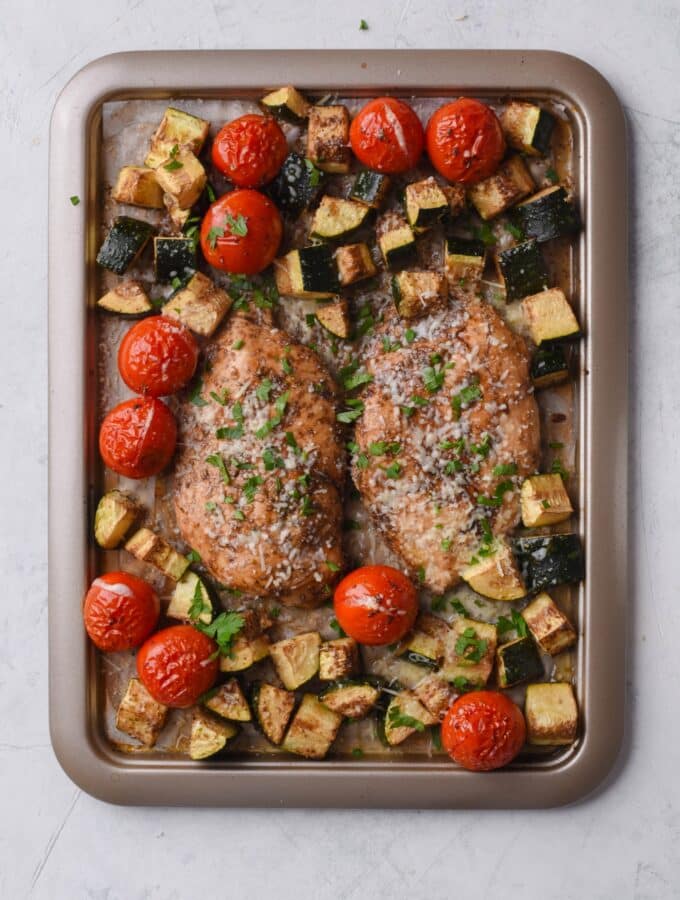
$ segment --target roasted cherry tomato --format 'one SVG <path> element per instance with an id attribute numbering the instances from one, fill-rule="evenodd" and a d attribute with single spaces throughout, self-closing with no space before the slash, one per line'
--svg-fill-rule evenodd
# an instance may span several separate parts
<path id="1" fill-rule="evenodd" d="M 464 694 L 452 703 L 445 716 L 441 729 L 442 744 L 453 760 L 464 768 L 475 771 L 487 771 L 505 766 L 516 757 L 525 742 L 526 728 L 522 711 L 504 694 L 491 691 L 478 691 Z"/>
<path id="2" fill-rule="evenodd" d="M 193 376 L 198 360 L 199 348 L 191 332 L 181 323 L 167 316 L 159 315 L 141 320 L 130 328 L 121 342 L 118 354 L 118 368 L 124 382 L 134 392 L 158 397 L 175 393 L 187 384 Z"/>
<path id="3" fill-rule="evenodd" d="M 408 578 L 399 571 L 388 566 L 375 565 L 358 568 L 345 577 L 336 588 L 334 596 L 334 606 L 336 618 L 344 631 L 360 643 L 371 645 L 384 645 L 399 641 L 413 626 L 418 610 L 418 602 L 416 590 Z"/>
<path id="4" fill-rule="evenodd" d="M 123 572 L 113 572 L 102 575 L 94 580 L 85 597 L 83 612 L 85 628 L 91 640 L 100 650 L 109 652 L 127 650 L 140 646 L 156 627 L 160 606 L 158 596 L 147 582 L 133 575 Z"/>
<path id="5" fill-rule="evenodd" d="M 278 250 L 283 230 L 280 214 L 271 200 L 255 190 L 237 190 L 220 197 L 208 210 L 201 224 L 201 245 L 204 257 L 211 266 L 230 273 L 251 275 L 260 272 L 272 262 Z"/>
<path id="6" fill-rule="evenodd" d="M 427 152 L 434 167 L 443 176 L 453 182 L 474 183 L 492 175 L 497 168 L 505 152 L 505 142 L 500 123 L 493 110 L 479 101 L 468 98 L 461 98 L 437 109 L 429 119 L 426 129 L 426 140 Z"/>
<path id="7" fill-rule="evenodd" d="M 141 681 L 155 700 L 167 706 L 181 708 L 193 705 L 201 695 L 211 688 L 219 671 L 216 643 L 191 625 L 178 625 L 160 630 L 144 643 L 137 654 L 137 670 Z"/>
<path id="8" fill-rule="evenodd" d="M 370 101 L 361 110 L 352 122 L 350 130 L 350 140 L 353 152 L 366 167 L 385 173 L 402 173 L 414 167 L 422 154 L 424 143 L 423 126 L 411 107 L 402 101 L 389 97 L 381 97 Z"/>
<path id="9" fill-rule="evenodd" d="M 99 437 L 99 449 L 105 465 L 117 473 L 130 478 L 139 479 L 157 474 L 168 465 L 175 449 L 177 437 L 177 427 L 173 414 L 163 402 L 155 398 L 133 398 L 120 404 L 106 415 L 101 427 Z"/>
<path id="10" fill-rule="evenodd" d="M 215 166 L 222 172 L 237 186 L 246 188 L 262 186 L 272 180 L 279 171 L 288 152 L 287 144 L 283 131 L 274 119 L 255 114 L 246 114 L 224 125 L 214 140 L 212 148 L 212 159 Z"/>

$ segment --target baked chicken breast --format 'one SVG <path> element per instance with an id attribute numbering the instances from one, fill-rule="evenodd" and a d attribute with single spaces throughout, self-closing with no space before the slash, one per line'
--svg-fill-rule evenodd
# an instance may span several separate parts
<path id="1" fill-rule="evenodd" d="M 200 398 L 185 401 L 179 410 L 180 442 L 175 478 L 174 503 L 178 525 L 185 541 L 200 554 L 204 565 L 219 582 L 252 596 L 267 596 L 287 605 L 313 607 L 328 600 L 336 574 L 342 567 L 341 536 L 342 506 L 341 496 L 345 464 L 342 439 L 336 420 L 336 386 L 314 353 L 277 329 L 254 321 L 243 315 L 234 315 L 208 352 L 210 364 L 203 380 Z"/>

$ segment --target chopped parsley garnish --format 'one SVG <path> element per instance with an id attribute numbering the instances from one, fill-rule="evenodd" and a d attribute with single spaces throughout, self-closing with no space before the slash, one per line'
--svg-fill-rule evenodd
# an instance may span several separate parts
<path id="1" fill-rule="evenodd" d="M 477 400 L 481 399 L 482 393 L 480 386 L 477 382 L 473 382 L 460 390 L 452 399 L 451 403 L 455 418 L 459 419 L 464 406 L 468 406 Z"/>
<path id="2" fill-rule="evenodd" d="M 216 198 L 216 194 L 211 184 L 207 181 L 205 190 L 209 201 L 211 203 L 215 202 Z"/>
<path id="3" fill-rule="evenodd" d="M 332 618 L 329 623 L 329 627 L 336 631 L 339 637 L 345 637 L 346 634 L 340 625 L 336 618 Z"/>
<path id="4" fill-rule="evenodd" d="M 370 333 L 375 325 L 375 321 L 370 303 L 367 303 L 360 307 L 357 313 L 357 320 L 356 337 L 360 337 Z"/>
<path id="5" fill-rule="evenodd" d="M 496 624 L 499 636 L 510 631 L 515 630 L 520 638 L 528 637 L 528 626 L 521 614 L 514 610 L 511 610 L 510 617 L 500 616 Z"/>
<path id="6" fill-rule="evenodd" d="M 215 227 L 211 227 L 208 232 L 207 238 L 209 245 L 211 249 L 215 249 L 218 238 L 223 237 L 224 235 L 224 228 Z"/>
<path id="7" fill-rule="evenodd" d="M 244 616 L 236 612 L 222 612 L 209 624 L 199 623 L 201 622 L 194 623 L 194 627 L 214 640 L 218 646 L 218 655 L 231 656 L 231 652 L 233 640 L 243 627 L 245 622 Z"/>
<path id="8" fill-rule="evenodd" d="M 461 601 L 458 598 L 454 597 L 453 598 L 449 598 L 449 602 L 452 608 L 458 613 L 463 616 L 467 616 L 467 611 L 465 607 Z"/>
<path id="9" fill-rule="evenodd" d="M 520 228 L 509 222 L 506 222 L 505 226 L 505 230 L 513 237 L 518 241 L 523 241 L 524 235 Z"/>
<path id="10" fill-rule="evenodd" d="M 401 443 L 394 441 L 390 442 L 384 441 L 376 441 L 369 444 L 368 448 L 370 455 L 374 456 L 391 455 L 397 455 L 401 450 Z"/>
<path id="11" fill-rule="evenodd" d="M 398 479 L 401 475 L 402 468 L 400 463 L 398 461 L 394 461 L 394 462 L 384 469 L 385 477 L 392 479 Z"/>
<path id="12" fill-rule="evenodd" d="M 300 510 L 302 515 L 306 517 L 313 515 L 315 511 L 314 505 L 309 495 L 305 494 L 302 499 L 301 506 Z"/>
<path id="13" fill-rule="evenodd" d="M 450 539 L 443 539 L 441 542 L 441 548 L 444 552 L 448 552 L 450 549 L 452 544 L 452 540 Z"/>
<path id="14" fill-rule="evenodd" d="M 435 612 L 441 612 L 446 608 L 447 600 L 446 596 L 440 596 L 438 597 L 434 597 L 431 602 L 431 610 Z"/>
<path id="15" fill-rule="evenodd" d="M 210 603 L 206 604 L 203 592 L 203 586 L 199 578 L 197 579 L 191 603 L 188 612 L 189 619 L 193 621 L 197 620 L 206 611 L 210 610 Z"/>
<path id="16" fill-rule="evenodd" d="M 216 402 L 221 405 L 226 406 L 228 402 L 229 395 L 228 394 L 228 390 L 224 389 L 221 395 L 214 391 L 210 391 L 210 397 Z"/>
<path id="17" fill-rule="evenodd" d="M 517 474 L 517 465 L 514 463 L 507 464 L 502 464 L 496 465 L 493 469 L 493 476 L 509 476 Z"/>
<path id="18" fill-rule="evenodd" d="M 70 201 L 73 206 L 77 206 L 80 204 L 80 200 L 79 196 L 75 195 L 72 195 L 69 199 L 70 199 Z"/>
<path id="19" fill-rule="evenodd" d="M 464 467 L 462 462 L 457 459 L 448 461 L 445 465 L 444 470 L 445 475 L 449 476 L 462 471 Z"/>
<path id="20" fill-rule="evenodd" d="M 309 178 L 309 183 L 311 187 L 317 187 L 319 184 L 322 176 L 322 172 L 315 165 L 310 159 L 306 158 L 305 163 Z"/>
<path id="21" fill-rule="evenodd" d="M 424 566 L 420 566 L 417 570 L 416 575 L 417 575 L 417 579 L 420 584 L 424 584 L 426 575 Z"/>
<path id="22" fill-rule="evenodd" d="M 192 548 L 186 555 L 191 563 L 201 563 L 201 556 L 196 550 Z"/>
<path id="23" fill-rule="evenodd" d="M 455 645 L 455 650 L 456 654 L 465 660 L 474 663 L 480 662 L 486 653 L 488 646 L 488 640 L 478 638 L 473 627 L 467 627 L 457 639 Z"/>
<path id="24" fill-rule="evenodd" d="M 559 474 L 563 480 L 563 481 L 567 481 L 569 477 L 569 472 L 565 468 L 563 464 L 560 459 L 556 459 L 552 461 L 551 470 L 551 474 Z"/>
<path id="25" fill-rule="evenodd" d="M 404 338 L 409 344 L 413 342 L 416 338 L 416 334 L 415 330 L 409 327 L 404 332 Z"/>
<path id="26" fill-rule="evenodd" d="M 262 476 L 256 475 L 248 478 L 244 484 L 243 489 L 243 493 L 246 498 L 247 503 L 251 504 L 254 500 L 255 495 L 259 486 L 263 481 Z"/>
<path id="27" fill-rule="evenodd" d="M 255 392 L 258 399 L 262 402 L 269 402 L 269 396 L 273 387 L 273 383 L 269 378 L 265 378 L 258 386 Z"/>
<path id="28" fill-rule="evenodd" d="M 458 676 L 453 679 L 452 683 L 456 690 L 460 692 L 467 690 L 472 686 L 470 682 L 464 676 Z"/>
<path id="29" fill-rule="evenodd" d="M 350 391 L 373 381 L 373 376 L 367 372 L 363 371 L 364 372 L 355 372 L 343 378 L 343 385 L 346 391 Z"/>
<path id="30" fill-rule="evenodd" d="M 289 359 L 285 355 L 281 361 L 281 366 L 284 373 L 288 375 L 293 374 L 293 367 Z"/>
<path id="31" fill-rule="evenodd" d="M 480 444 L 470 444 L 470 452 L 483 458 L 487 457 L 490 451 L 491 445 L 491 439 L 489 434 L 487 433 Z"/>
<path id="32" fill-rule="evenodd" d="M 283 466 L 283 462 L 282 458 L 278 456 L 273 448 L 266 448 L 262 455 L 262 460 L 266 471 L 272 471 Z"/>
<path id="33" fill-rule="evenodd" d="M 244 521 L 246 517 L 243 511 L 239 509 L 235 509 L 234 512 L 233 517 L 238 520 L 240 521 Z"/>
<path id="34" fill-rule="evenodd" d="M 179 151 L 179 147 L 176 143 L 172 148 L 170 152 L 170 160 L 168 163 L 164 164 L 163 168 L 168 171 L 173 171 L 178 169 L 183 168 L 183 164 L 177 158 Z"/>
<path id="35" fill-rule="evenodd" d="M 385 352 L 392 352 L 400 349 L 402 345 L 399 341 L 393 341 L 388 337 L 382 337 L 382 347 Z"/>
<path id="36" fill-rule="evenodd" d="M 290 394 L 286 392 L 277 397 L 274 404 L 275 411 L 275 415 L 262 426 L 256 430 L 255 434 L 258 439 L 262 439 L 272 432 L 274 428 L 280 425 L 286 410 Z"/>
<path id="37" fill-rule="evenodd" d="M 488 223 L 483 223 L 481 226 L 474 229 L 474 234 L 475 238 L 482 241 L 487 246 L 492 246 L 496 244 L 496 238 L 492 229 Z"/>
<path id="38" fill-rule="evenodd" d="M 419 732 L 424 732 L 425 726 L 423 722 L 407 714 L 403 714 L 398 706 L 392 706 L 389 711 L 388 716 L 388 721 L 391 727 L 396 728 L 404 727 L 408 728 L 412 728 Z"/>
<path id="39" fill-rule="evenodd" d="M 512 491 L 514 487 L 513 483 L 509 481 L 502 481 L 496 488 L 493 496 L 478 495 L 477 499 L 477 503 L 482 506 L 491 507 L 499 507 L 502 505 L 505 493 Z"/>
<path id="40" fill-rule="evenodd" d="M 363 470 L 369 467 L 370 462 L 369 457 L 365 454 L 361 453 L 357 455 L 355 463 L 358 468 Z"/>
<path id="41" fill-rule="evenodd" d="M 242 437 L 244 433 L 243 422 L 239 422 L 234 426 L 221 427 L 215 430 L 217 439 L 236 440 Z"/>
<path id="42" fill-rule="evenodd" d="M 542 507 L 545 509 L 549 509 L 551 505 L 549 501 L 547 499 L 543 499 L 541 503 L 542 503 Z"/>
<path id="43" fill-rule="evenodd" d="M 438 448 L 444 450 L 453 450 L 457 453 L 462 453 L 465 449 L 465 442 L 464 438 L 460 438 L 454 441 L 450 440 L 444 440 L 439 443 Z"/>
<path id="44" fill-rule="evenodd" d="M 274 619 L 277 619 L 280 615 L 281 612 L 280 607 L 275 606 L 271 608 L 269 612 L 269 616 Z"/>
<path id="45" fill-rule="evenodd" d="M 422 372 L 422 375 L 425 388 L 428 393 L 434 393 L 440 390 L 444 383 L 445 375 L 445 370 L 439 363 L 425 367 Z"/>
<path id="46" fill-rule="evenodd" d="M 558 183 L 559 179 L 558 172 L 551 166 L 546 169 L 545 173 L 545 177 L 553 184 Z"/>
<path id="47" fill-rule="evenodd" d="M 364 405 L 363 401 L 356 399 L 347 399 L 345 404 L 351 408 L 343 411 L 336 415 L 337 421 L 347 424 L 351 423 L 357 420 L 364 413 Z"/>
<path id="48" fill-rule="evenodd" d="M 423 397 L 417 395 L 411 396 L 410 405 L 405 405 L 401 407 L 402 411 L 407 418 L 410 418 L 415 412 L 416 408 L 421 408 L 429 404 L 429 400 Z"/>
<path id="49" fill-rule="evenodd" d="M 356 758 L 362 758 L 364 755 L 364 751 L 359 747 L 354 747 L 351 751 L 351 755 Z"/>
<path id="50" fill-rule="evenodd" d="M 360 22 L 359 26 L 359 30 L 365 31 L 369 29 L 368 23 L 367 23 L 365 19 L 361 19 Z"/>
<path id="51" fill-rule="evenodd" d="M 551 441 L 548 446 L 552 449 L 563 449 L 564 445 L 562 442 L 556 441 Z"/>
<path id="52" fill-rule="evenodd" d="M 231 214 L 227 214 L 225 222 L 225 228 L 228 228 L 232 235 L 242 237 L 247 235 L 248 233 L 247 219 L 240 213 L 234 218 Z"/>
<path id="53" fill-rule="evenodd" d="M 326 565 L 328 569 L 332 572 L 337 572 L 340 570 L 340 566 L 336 563 L 330 560 L 326 560 Z"/>
<path id="54" fill-rule="evenodd" d="M 209 401 L 205 400 L 201 395 L 203 384 L 202 380 L 198 379 L 189 396 L 189 399 L 192 404 L 198 407 L 202 407 L 208 405 Z"/>
<path id="55" fill-rule="evenodd" d="M 222 480 L 226 485 L 230 485 L 230 477 L 222 456 L 219 454 L 213 454 L 205 458 L 207 459 L 204 461 L 208 464 L 217 468 Z"/>
<path id="56" fill-rule="evenodd" d="M 243 348 L 244 344 L 245 343 L 243 339 L 239 339 L 232 345 L 232 349 L 237 350 L 239 350 Z"/>
<path id="57" fill-rule="evenodd" d="M 209 501 L 205 503 L 205 507 L 206 511 L 210 512 L 214 512 L 216 509 L 216 503 L 213 501 Z"/>

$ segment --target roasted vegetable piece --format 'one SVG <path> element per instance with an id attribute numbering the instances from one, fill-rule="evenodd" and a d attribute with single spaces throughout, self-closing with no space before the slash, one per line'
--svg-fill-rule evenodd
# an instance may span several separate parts
<path id="1" fill-rule="evenodd" d="M 136 558 L 155 567 L 167 577 L 176 582 L 180 580 L 188 568 L 190 563 L 186 557 L 179 553 L 163 538 L 149 529 L 145 527 L 135 532 L 128 540 L 125 545 L 125 549 Z"/>
<path id="2" fill-rule="evenodd" d="M 555 655 L 571 647 L 576 641 L 576 633 L 571 623 L 547 593 L 542 592 L 522 611 L 522 615 L 531 633 L 543 651 L 551 655 Z"/>
<path id="3" fill-rule="evenodd" d="M 533 341 L 538 345 L 542 345 L 545 341 L 568 340 L 579 338 L 579 325 L 572 309 L 564 294 L 560 289 L 555 288 L 523 297 L 522 310 Z"/>
<path id="4" fill-rule="evenodd" d="M 141 207 L 163 209 L 163 191 L 156 178 L 155 171 L 147 167 L 133 166 L 125 166 L 120 171 L 112 193 L 113 199 L 117 202 Z"/>
<path id="5" fill-rule="evenodd" d="M 189 747 L 189 755 L 192 760 L 200 760 L 210 757 L 224 749 L 228 741 L 238 733 L 238 727 L 232 723 L 222 721 L 200 709 L 196 709 L 193 713 Z"/>
<path id="6" fill-rule="evenodd" d="M 292 85 L 287 85 L 265 95 L 260 101 L 260 105 L 264 110 L 281 119 L 292 124 L 302 124 L 307 117 L 309 110 L 309 104 L 302 94 Z"/>
<path id="7" fill-rule="evenodd" d="M 523 482 L 520 495 L 522 520 L 525 527 L 541 527 L 559 523 L 569 518 L 574 512 L 562 478 L 559 474 L 543 474 L 531 476 Z"/>
<path id="8" fill-rule="evenodd" d="M 158 128 L 152 138 L 150 150 L 145 161 L 146 166 L 155 169 L 170 157 L 175 147 L 188 149 L 198 157 L 209 131 L 210 123 L 176 108 L 168 107 Z"/>
<path id="9" fill-rule="evenodd" d="M 510 147 L 531 156 L 541 156 L 547 154 L 550 146 L 550 141 L 555 124 L 555 118 L 549 112 L 534 104 L 521 101 L 512 101 L 506 105 L 501 114 L 500 120 L 507 141 Z"/>
<path id="10" fill-rule="evenodd" d="M 330 685 L 321 692 L 319 698 L 325 706 L 347 718 L 357 719 L 366 716 L 374 707 L 380 695 L 380 690 L 374 685 L 367 681 L 355 680 L 341 680 Z"/>
<path id="11" fill-rule="evenodd" d="M 137 501 L 119 490 L 112 490 L 103 495 L 98 504 L 94 522 L 94 532 L 97 543 L 104 549 L 114 549 L 119 546 L 126 534 L 130 529 L 141 512 L 141 508 Z"/>
<path id="12" fill-rule="evenodd" d="M 576 738 L 578 729 L 578 710 L 572 687 L 569 683 L 543 683 L 529 685 L 526 690 L 525 711 L 527 727 L 527 738 L 529 745 L 552 746 L 571 744 Z"/>
<path id="13" fill-rule="evenodd" d="M 138 678 L 131 678 L 128 683 L 125 694 L 117 711 L 116 728 L 134 738 L 147 747 L 153 747 L 157 740 L 166 720 L 168 708 L 154 699 Z"/>
<path id="14" fill-rule="evenodd" d="M 318 632 L 308 632 L 289 639 L 283 640 L 271 645 L 270 654 L 278 675 L 287 690 L 294 690 L 309 680 L 318 672 L 321 638 Z"/>
<path id="15" fill-rule="evenodd" d="M 345 174 L 349 172 L 351 157 L 349 146 L 349 114 L 347 108 L 341 105 L 330 106 L 312 106 L 309 111 L 309 119 L 307 137 L 307 157 L 322 171 L 335 174 Z"/>
<path id="16" fill-rule="evenodd" d="M 471 588 L 481 595 L 495 600 L 510 601 L 519 599 L 526 595 L 526 590 L 517 567 L 511 548 L 503 539 L 497 539 L 493 553 L 484 557 L 479 558 L 464 569 L 461 575 Z"/>
<path id="17" fill-rule="evenodd" d="M 120 216 L 115 219 L 97 255 L 97 263 L 103 267 L 119 275 L 124 274 L 131 265 L 141 254 L 154 232 L 154 228 L 148 222 L 125 216 Z"/>
<path id="18" fill-rule="evenodd" d="M 282 741 L 296 702 L 294 694 L 278 687 L 267 683 L 260 683 L 255 685 L 252 698 L 252 705 L 258 726 L 269 741 L 278 746 Z"/>
<path id="19" fill-rule="evenodd" d="M 232 678 L 218 687 L 204 702 L 205 706 L 210 710 L 225 719 L 242 722 L 252 720 L 251 711 L 239 683 L 236 678 Z"/>
<path id="20" fill-rule="evenodd" d="M 281 746 L 285 751 L 311 759 L 323 759 L 326 755 L 337 734 L 342 721 L 342 716 L 326 707 L 314 694 L 305 694 L 301 704 L 296 713 Z"/>
<path id="21" fill-rule="evenodd" d="M 134 316 L 143 315 L 152 311 L 153 307 L 143 287 L 139 282 L 131 280 L 118 284 L 101 297 L 97 302 L 98 307 L 110 312 L 128 316 Z"/>

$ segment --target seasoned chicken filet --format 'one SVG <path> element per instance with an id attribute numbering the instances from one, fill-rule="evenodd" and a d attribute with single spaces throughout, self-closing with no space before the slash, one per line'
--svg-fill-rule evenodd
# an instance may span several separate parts
<path id="1" fill-rule="evenodd" d="M 185 401 L 180 412 L 180 449 L 176 467 L 174 501 L 177 521 L 185 541 L 198 552 L 212 576 L 229 587 L 253 595 L 270 597 L 289 605 L 315 607 L 328 599 L 335 572 L 342 567 L 341 545 L 342 491 L 344 476 L 344 451 L 336 420 L 335 385 L 315 354 L 276 328 L 260 325 L 242 315 L 234 316 L 209 350 L 210 366 L 203 380 L 201 400 Z"/>
<path id="2" fill-rule="evenodd" d="M 366 369 L 374 377 L 362 396 L 366 409 L 357 423 L 353 475 L 361 496 L 387 541 L 426 586 L 440 593 L 455 583 L 481 543 L 512 529 L 519 520 L 519 486 L 524 476 L 535 472 L 539 461 L 539 416 L 528 373 L 529 355 L 525 341 L 510 330 L 490 304 L 472 299 L 454 303 L 444 312 L 406 323 L 391 317 L 378 334 Z"/>

